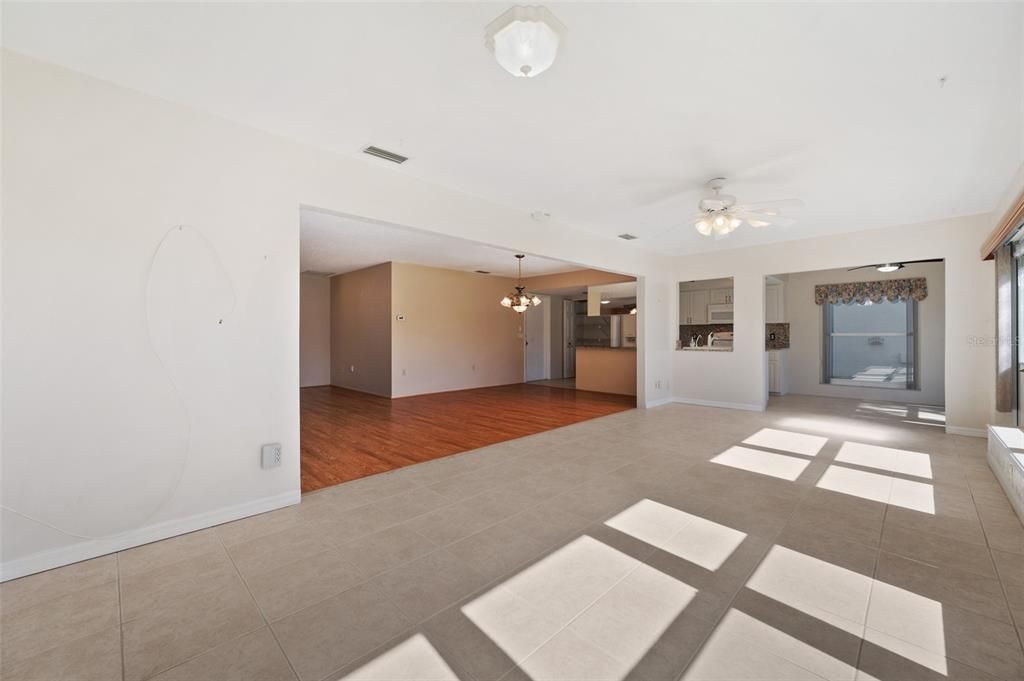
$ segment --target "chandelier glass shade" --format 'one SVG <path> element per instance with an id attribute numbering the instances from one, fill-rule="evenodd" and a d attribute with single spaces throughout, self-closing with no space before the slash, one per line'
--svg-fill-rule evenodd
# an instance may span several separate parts
<path id="1" fill-rule="evenodd" d="M 525 292 L 525 288 L 522 284 L 522 261 L 525 255 L 517 253 L 516 257 L 518 261 L 518 271 L 517 284 L 514 291 L 505 296 L 500 302 L 502 306 L 512 309 L 518 313 L 522 313 L 532 306 L 539 306 L 543 301 L 536 295 L 531 295 Z"/>

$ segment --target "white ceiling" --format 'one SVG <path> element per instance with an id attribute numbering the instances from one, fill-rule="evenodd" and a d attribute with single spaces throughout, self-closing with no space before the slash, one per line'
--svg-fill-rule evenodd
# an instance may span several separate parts
<path id="1" fill-rule="evenodd" d="M 484 270 L 496 275 L 516 277 L 516 262 L 514 252 L 426 232 L 339 216 L 304 208 L 300 215 L 300 270 L 321 273 L 340 274 L 391 261 L 466 271 Z M 529 255 L 523 262 L 523 277 L 576 270 L 581 268 L 565 262 Z"/>
<path id="2" fill-rule="evenodd" d="M 1024 6 L 1018 3 L 549 4 L 570 33 L 555 66 L 535 79 L 512 79 L 483 47 L 483 26 L 507 7 L 496 3 L 210 3 L 4 4 L 3 42 L 12 49 L 340 153 L 357 155 L 369 143 L 412 157 L 397 170 L 526 210 L 544 209 L 582 228 L 609 235 L 629 231 L 643 237 L 630 246 L 677 253 L 732 247 L 990 211 L 1024 158 Z M 721 242 L 701 237 L 688 225 L 702 182 L 718 174 L 733 179 L 727 189 L 743 202 L 795 197 L 805 201 L 792 228 L 742 229 Z"/>

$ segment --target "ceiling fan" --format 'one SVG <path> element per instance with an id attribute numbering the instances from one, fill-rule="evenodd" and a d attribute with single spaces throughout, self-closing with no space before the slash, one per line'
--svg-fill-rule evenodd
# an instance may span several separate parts
<path id="1" fill-rule="evenodd" d="M 882 273 L 891 273 L 899 270 L 910 264 L 936 262 L 943 262 L 942 258 L 926 259 L 906 261 L 898 261 L 860 266 L 848 269 L 848 271 L 854 271 L 862 269 L 873 268 Z"/>
<path id="2" fill-rule="evenodd" d="M 796 221 L 780 215 L 780 209 L 786 207 L 799 207 L 803 205 L 801 201 L 792 199 L 750 203 L 737 205 L 735 196 L 722 193 L 726 179 L 720 177 L 709 180 L 705 185 L 705 196 L 698 202 L 698 212 L 694 218 L 694 227 L 703 236 L 725 237 L 745 222 L 751 226 L 757 228 L 774 225 L 779 226 L 788 226 Z"/>

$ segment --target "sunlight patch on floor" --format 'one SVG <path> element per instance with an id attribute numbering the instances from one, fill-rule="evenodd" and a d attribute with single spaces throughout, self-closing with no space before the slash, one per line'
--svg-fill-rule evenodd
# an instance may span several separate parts
<path id="1" fill-rule="evenodd" d="M 744 540 L 747 534 L 737 530 L 645 498 L 607 521 L 606 525 L 712 571 L 717 570 Z"/>
<path id="2" fill-rule="evenodd" d="M 808 456 L 816 456 L 827 442 L 828 438 L 824 437 L 768 428 L 763 428 L 743 441 L 743 444 L 778 450 Z"/>
<path id="3" fill-rule="evenodd" d="M 787 480 L 792 481 L 797 479 L 810 462 L 810 460 L 786 455 L 762 451 L 740 446 L 733 446 L 709 460 L 714 463 Z"/>
<path id="4" fill-rule="evenodd" d="M 739 681 L 743 680 L 816 681 L 823 679 L 853 681 L 857 670 L 851 665 L 736 609 L 730 609 L 716 628 L 684 675 L 682 681 Z"/>
<path id="5" fill-rule="evenodd" d="M 940 673 L 946 674 L 946 653 L 944 623 L 941 603 L 934 600 L 788 548 L 775 545 L 769 552 L 747 583 L 748 588 Z"/>
<path id="6" fill-rule="evenodd" d="M 891 441 L 900 431 L 876 423 L 862 424 L 847 418 L 837 416 L 812 418 L 806 417 L 785 417 L 778 419 L 777 424 L 782 427 L 826 433 L 831 436 L 853 438 L 878 442 Z"/>
<path id="7" fill-rule="evenodd" d="M 893 505 L 924 513 L 935 515 L 934 489 L 931 484 L 907 480 L 888 475 L 857 470 L 841 466 L 831 465 L 817 482 L 817 487 L 869 500 Z"/>
<path id="8" fill-rule="evenodd" d="M 574 678 L 621 680 L 628 673 L 695 596 L 697 590 L 587 535 L 566 545 L 461 608 L 463 613 L 535 681 Z"/>
<path id="9" fill-rule="evenodd" d="M 932 477 L 931 457 L 925 453 L 903 450 L 887 447 L 854 442 L 843 442 L 835 461 L 841 463 L 846 463 L 929 479 Z"/>
<path id="10" fill-rule="evenodd" d="M 454 673 L 445 661 L 423 634 L 418 633 L 364 665 L 355 671 L 343 677 L 341 681 L 459 681 L 459 677 Z"/>

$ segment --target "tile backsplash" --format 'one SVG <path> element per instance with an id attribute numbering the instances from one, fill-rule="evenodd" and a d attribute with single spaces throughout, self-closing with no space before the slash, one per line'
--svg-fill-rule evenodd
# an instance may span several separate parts
<path id="1" fill-rule="evenodd" d="M 765 327 L 765 346 L 766 350 L 786 349 L 790 347 L 789 323 L 767 323 Z M 701 335 L 701 345 L 705 344 L 708 333 L 733 332 L 733 324 L 706 324 L 692 325 L 680 325 L 680 332 L 679 337 L 686 344 L 693 334 Z M 775 336 L 774 340 L 770 339 L 773 332 Z"/>

